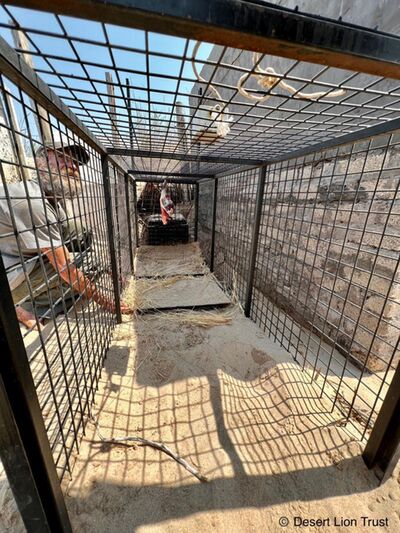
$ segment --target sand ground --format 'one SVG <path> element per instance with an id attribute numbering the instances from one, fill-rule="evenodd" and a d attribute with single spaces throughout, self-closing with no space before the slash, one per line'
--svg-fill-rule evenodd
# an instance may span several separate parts
<path id="1" fill-rule="evenodd" d="M 294 517 L 326 519 L 322 527 L 302 527 L 303 531 L 349 531 L 349 526 L 340 525 L 341 517 L 357 521 L 356 531 L 400 531 L 400 480 L 398 471 L 380 487 L 373 473 L 367 470 L 362 460 L 360 443 L 341 423 L 341 413 L 331 410 L 331 403 L 321 398 L 306 372 L 302 372 L 283 350 L 272 343 L 257 327 L 238 312 L 232 324 L 205 329 L 171 322 L 161 315 L 143 316 L 119 326 L 104 369 L 94 411 L 105 436 L 137 435 L 163 442 L 200 470 L 210 480 L 203 484 L 161 451 L 136 445 L 111 445 L 102 443 L 93 424 L 89 424 L 67 493 L 67 504 L 75 531 L 86 532 L 236 532 L 280 531 L 279 518 L 288 517 L 287 531 L 297 530 Z M 362 516 L 385 520 L 378 526 L 363 527 Z"/>

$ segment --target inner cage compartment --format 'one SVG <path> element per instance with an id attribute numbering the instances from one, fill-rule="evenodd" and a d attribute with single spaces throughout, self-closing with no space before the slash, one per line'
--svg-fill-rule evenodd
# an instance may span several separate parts
<path id="1" fill-rule="evenodd" d="M 271 51 L 249 39 L 248 50 L 237 48 L 242 41 L 212 27 L 209 43 L 196 44 L 196 21 L 185 20 L 187 31 L 177 23 L 174 37 L 150 7 L 144 18 L 118 26 L 101 11 L 90 20 L 74 18 L 65 13 L 42 13 L 39 22 L 29 10 L 2 3 L 0 10 L 0 204 L 7 231 L 1 232 L 2 337 L 11 370 L 21 362 L 33 403 L 26 410 L 27 433 L 31 417 L 39 421 L 34 433 L 49 448 L 47 468 L 43 470 L 57 487 L 74 479 L 74 465 L 89 451 L 86 436 L 94 419 L 97 397 L 120 390 L 130 394 L 129 406 L 142 386 L 155 387 L 159 421 L 163 411 L 163 376 L 175 382 L 199 378 L 201 387 L 210 387 L 210 397 L 204 396 L 216 412 L 212 434 L 226 446 L 234 477 L 250 477 L 259 471 L 251 459 L 254 442 L 229 440 L 224 407 L 234 423 L 242 412 L 237 398 L 235 413 L 222 400 L 224 383 L 239 391 L 245 380 L 258 377 L 253 363 L 287 365 L 278 377 L 304 386 L 299 408 L 312 399 L 321 410 L 311 421 L 344 428 L 358 444 L 368 465 L 386 471 L 398 441 L 391 428 L 398 412 L 399 352 L 399 137 L 400 120 L 399 67 L 391 56 L 378 57 L 373 50 L 357 50 L 359 64 L 345 44 L 370 38 L 383 45 L 378 50 L 397 50 L 400 40 L 395 36 L 336 22 L 345 35 L 343 49 L 327 50 L 326 65 L 318 64 L 318 54 L 271 45 Z M 163 368 L 150 377 L 151 358 L 131 383 L 125 380 L 135 346 L 118 346 L 126 307 L 125 297 L 140 281 L 147 291 L 165 289 L 164 302 L 133 310 L 147 315 L 186 309 L 205 312 L 235 304 L 241 316 L 228 317 L 238 328 L 238 344 L 244 331 L 259 339 L 246 354 L 250 362 L 249 375 L 238 362 L 238 374 L 220 380 L 217 366 L 190 368 L 191 360 L 170 368 L 165 359 L 170 346 L 160 353 Z M 185 219 L 188 231 L 171 239 L 149 237 L 150 218 L 160 214 L 160 188 L 166 180 L 178 220 Z M 138 259 L 157 256 L 156 246 L 170 260 L 171 270 L 159 271 L 148 265 L 138 274 Z M 128 334 L 138 334 L 138 366 L 145 360 L 140 334 L 154 340 L 150 317 L 146 316 Z M 208 348 L 203 337 L 175 324 L 170 328 L 179 340 Z M 213 347 L 226 357 L 234 375 L 236 354 L 227 337 L 218 342 L 212 335 Z M 64 163 L 73 159 L 81 178 L 70 180 Z M 21 308 L 32 313 L 26 328 L 17 322 Z M 184 270 L 187 249 L 197 259 L 191 271 Z M 310 17 L 310 22 L 328 31 L 331 22 Z M 167 305 L 172 284 L 179 288 L 171 309 Z M 261 358 L 261 343 L 274 355 L 271 360 Z M 164 324 L 159 324 L 170 343 L 174 337 Z M 12 397 L 11 379 L 6 368 L 7 394 Z M 262 7 L 240 5 L 252 15 Z M 128 416 L 120 402 L 123 424 L 129 425 Z M 110 416 L 120 431 L 117 408 Z M 189 397 L 188 409 L 202 403 Z M 24 447 L 33 451 L 26 433 Z M 175 384 L 165 394 L 173 399 Z M 225 472 L 218 460 L 214 471 Z M 109 2 L 109 14 L 119 8 Z M 164 17 L 172 16 L 167 5 Z M 176 244 L 162 249 L 166 241 Z M 203 13 L 201 5 L 193 18 Z M 198 439 L 202 429 L 195 424 Z"/>

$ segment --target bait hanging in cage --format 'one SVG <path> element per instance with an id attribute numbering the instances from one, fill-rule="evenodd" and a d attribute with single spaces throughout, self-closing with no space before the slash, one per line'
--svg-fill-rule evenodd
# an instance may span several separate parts
<path id="1" fill-rule="evenodd" d="M 193 134 L 195 141 L 203 143 L 211 143 L 218 139 L 226 137 L 230 131 L 230 123 L 233 122 L 233 117 L 229 115 L 229 109 L 224 102 L 218 90 L 212 84 L 207 82 L 199 73 L 195 64 L 196 58 L 201 42 L 197 41 L 194 47 L 191 60 L 193 71 L 198 81 L 208 84 L 209 89 L 213 92 L 218 101 L 213 105 L 199 105 L 196 115 L 196 128 Z"/>

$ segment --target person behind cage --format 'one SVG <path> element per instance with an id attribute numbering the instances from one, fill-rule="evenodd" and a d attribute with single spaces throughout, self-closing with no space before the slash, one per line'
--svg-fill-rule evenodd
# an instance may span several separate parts
<path id="1" fill-rule="evenodd" d="M 84 148 L 76 144 L 56 142 L 40 148 L 35 155 L 39 179 L 0 186 L 0 249 L 6 269 L 18 320 L 28 328 L 35 327 L 36 323 L 34 312 L 41 318 L 51 316 L 50 307 L 56 315 L 62 312 L 72 304 L 77 293 L 95 301 L 106 310 L 115 312 L 115 305 L 80 268 L 83 255 L 90 250 L 93 238 L 90 230 L 82 225 L 77 217 L 66 213 L 67 203 L 81 194 L 82 186 L 79 165 L 89 163 L 89 154 Z M 132 312 L 125 304 L 121 304 L 121 312 L 125 314 Z"/>

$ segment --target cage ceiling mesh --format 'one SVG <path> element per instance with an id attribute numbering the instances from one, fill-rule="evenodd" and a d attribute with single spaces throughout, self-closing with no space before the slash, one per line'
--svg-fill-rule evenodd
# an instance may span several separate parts
<path id="1" fill-rule="evenodd" d="M 400 117 L 400 81 L 272 56 L 254 54 L 247 51 L 204 43 L 197 47 L 194 41 L 149 32 L 2 5 L 0 9 L 0 34 L 14 48 L 32 59 L 36 72 L 106 147 L 134 151 L 134 167 L 140 170 L 216 174 L 242 165 L 273 160 L 341 136 L 375 126 Z M 29 51 L 22 50 L 14 40 L 12 29 L 20 30 L 27 38 Z"/>

